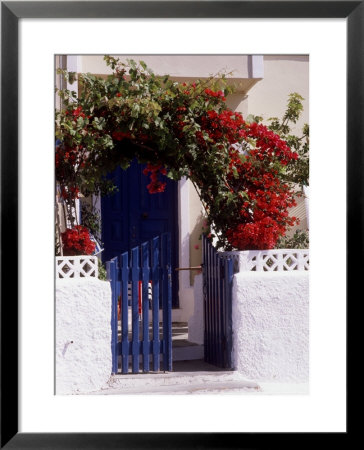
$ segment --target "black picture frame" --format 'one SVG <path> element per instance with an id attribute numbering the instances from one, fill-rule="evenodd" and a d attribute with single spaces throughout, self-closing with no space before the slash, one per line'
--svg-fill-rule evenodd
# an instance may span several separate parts
<path id="1" fill-rule="evenodd" d="M 212 448 L 260 448 L 280 438 L 280 447 L 296 448 L 297 434 L 261 433 L 99 433 L 18 433 L 18 426 L 18 295 L 18 177 L 18 62 L 19 47 L 18 38 L 18 23 L 21 18 L 272 18 L 347 18 L 347 156 L 347 301 L 353 293 L 363 291 L 359 285 L 363 272 L 364 191 L 363 187 L 364 109 L 364 1 L 198 1 L 192 2 L 174 1 L 91 1 L 85 9 L 85 2 L 7 1 L 1 3 L 1 323 L 1 448 L 12 449 L 124 449 L 149 448 L 153 449 Z M 324 433 L 314 434 L 315 444 L 328 439 Z M 304 445 L 312 435 L 308 432 L 299 437 L 300 443 Z M 350 435 L 347 431 L 334 437 L 337 442 Z"/>

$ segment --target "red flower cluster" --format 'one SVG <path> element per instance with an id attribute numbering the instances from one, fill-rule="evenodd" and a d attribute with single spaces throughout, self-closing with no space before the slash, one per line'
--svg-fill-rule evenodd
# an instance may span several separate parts
<path id="1" fill-rule="evenodd" d="M 89 232 L 87 228 L 81 225 L 78 225 L 71 229 L 67 229 L 65 232 L 61 233 L 63 246 L 63 251 L 65 256 L 88 255 L 92 254 L 94 252 L 96 245 L 90 238 Z"/>
<path id="2" fill-rule="evenodd" d="M 240 141 L 242 137 L 240 132 L 246 125 L 241 114 L 232 112 L 231 110 L 224 110 L 218 113 L 214 110 L 209 110 L 207 114 L 201 117 L 201 123 L 200 123 L 202 130 L 207 132 L 211 140 L 215 143 L 219 141 L 226 140 L 231 145 Z"/>
<path id="3" fill-rule="evenodd" d="M 224 101 L 226 101 L 226 97 L 224 96 L 224 92 L 220 90 L 216 92 L 211 90 L 211 89 L 205 89 L 205 91 L 204 91 L 206 95 L 217 98 L 221 98 Z"/>
<path id="4" fill-rule="evenodd" d="M 227 238 L 231 245 L 241 250 L 253 250 L 274 248 L 278 239 L 285 234 L 288 227 L 298 223 L 298 219 L 288 216 L 288 209 L 296 205 L 293 192 L 289 186 L 278 178 L 277 171 L 260 164 L 259 151 L 250 153 L 242 161 L 237 150 L 231 152 L 230 172 L 228 176 L 229 186 L 232 192 L 245 192 L 241 198 L 240 223 L 227 232 Z M 269 159 L 269 154 L 264 157 Z M 232 167 L 236 170 L 234 174 Z"/>
<path id="5" fill-rule="evenodd" d="M 231 245 L 241 250 L 259 250 L 272 249 L 281 235 L 281 231 L 280 228 L 274 220 L 269 217 L 265 217 L 263 220 L 252 223 L 239 224 L 235 230 L 227 230 L 227 238 Z"/>
<path id="6" fill-rule="evenodd" d="M 78 106 L 78 107 L 71 112 L 71 113 L 74 118 L 76 118 L 80 117 L 85 118 L 86 116 L 83 111 L 82 106 Z M 70 111 L 67 110 L 65 113 L 67 115 L 71 114 L 70 113 Z"/>
<path id="7" fill-rule="evenodd" d="M 147 176 L 150 172 L 150 177 L 151 183 L 147 185 L 147 188 L 150 194 L 164 192 L 166 186 L 166 182 L 161 182 L 159 179 L 159 174 L 166 175 L 167 171 L 166 170 L 162 165 L 153 165 L 149 163 L 148 163 L 146 167 L 143 171 L 143 174 Z"/>
<path id="8" fill-rule="evenodd" d="M 256 144 L 257 150 L 253 150 L 249 153 L 257 155 L 260 160 L 262 160 L 267 157 L 274 157 L 278 159 L 282 165 L 287 165 L 290 160 L 297 160 L 298 154 L 292 151 L 285 141 L 282 140 L 279 136 L 262 124 L 252 123 L 248 125 L 248 127 L 245 136 L 256 139 Z"/>

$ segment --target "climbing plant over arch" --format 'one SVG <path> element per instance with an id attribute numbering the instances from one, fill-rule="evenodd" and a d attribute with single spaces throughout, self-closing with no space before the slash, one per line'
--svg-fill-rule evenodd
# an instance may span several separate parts
<path id="1" fill-rule="evenodd" d="M 286 181 L 285 172 L 298 160 L 298 155 L 279 136 L 262 124 L 246 122 L 240 113 L 231 111 L 226 104 L 226 96 L 230 91 L 224 75 L 182 84 L 169 78 L 157 76 L 143 63 L 130 60 L 126 63 L 105 55 L 106 64 L 114 71 L 107 79 L 88 74 L 77 75 L 79 93 L 67 89 L 58 91 L 63 103 L 63 109 L 56 112 L 56 178 L 61 190 L 61 195 L 70 213 L 69 217 L 73 227 L 71 210 L 78 195 L 105 194 L 112 192 L 113 186 L 104 176 L 119 166 L 126 170 L 133 158 L 146 165 L 145 175 L 150 177 L 149 192 L 156 195 L 166 189 L 165 176 L 177 180 L 185 176 L 194 184 L 206 211 L 209 223 L 218 241 L 218 246 L 227 249 L 273 249 L 277 241 L 298 219 L 289 216 L 288 211 L 295 203 L 293 185 Z M 74 81 L 76 74 L 60 71 L 70 84 Z"/>

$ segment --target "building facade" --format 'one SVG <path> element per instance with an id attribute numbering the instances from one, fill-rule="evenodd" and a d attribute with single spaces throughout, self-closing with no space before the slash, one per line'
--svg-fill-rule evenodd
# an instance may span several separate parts
<path id="1" fill-rule="evenodd" d="M 122 55 L 114 55 L 125 61 L 129 59 L 142 60 L 158 75 L 169 75 L 174 80 L 181 82 L 203 79 L 221 73 L 227 73 L 227 82 L 234 87 L 234 93 L 227 97 L 227 105 L 234 111 L 241 112 L 246 118 L 249 114 L 263 116 L 263 122 L 271 117 L 282 117 L 285 111 L 289 94 L 295 92 L 299 93 L 305 100 L 303 102 L 304 110 L 293 131 L 299 134 L 304 124 L 309 122 L 309 55 Z M 201 242 L 200 237 L 205 220 L 204 211 L 195 188 L 187 179 L 182 179 L 177 184 L 173 198 L 168 196 L 166 207 L 173 205 L 173 210 L 168 213 L 176 215 L 171 222 L 176 241 L 174 250 L 176 258 L 173 269 L 199 266 L 201 262 Z M 176 272 L 177 279 L 174 306 L 172 320 L 176 322 L 187 322 L 194 313 L 194 280 L 196 271 L 183 270 Z M 111 69 L 106 66 L 102 55 L 74 55 L 70 56 L 57 56 L 56 65 L 78 73 L 90 73 L 104 77 L 111 73 Z M 299 228 L 308 229 L 307 201 L 301 198 L 292 214 L 300 218 L 301 222 Z M 102 225 L 104 237 L 106 228 L 105 199 L 97 199 L 97 204 L 104 222 Z M 142 222 L 150 212 L 138 209 L 137 216 Z M 127 222 L 128 232 L 133 232 L 132 227 L 136 225 Z M 57 79 L 58 86 L 61 81 Z M 120 191 L 117 195 L 124 194 Z"/>

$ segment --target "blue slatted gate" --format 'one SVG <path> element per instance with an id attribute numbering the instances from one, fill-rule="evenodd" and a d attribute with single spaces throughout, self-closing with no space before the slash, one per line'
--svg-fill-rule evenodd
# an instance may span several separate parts
<path id="1" fill-rule="evenodd" d="M 112 296 L 112 312 L 111 316 L 112 338 L 112 372 L 125 374 L 130 372 L 134 373 L 154 371 L 159 371 L 161 367 L 165 371 L 172 371 L 172 324 L 171 320 L 172 298 L 171 247 L 171 237 L 169 232 L 157 237 L 115 257 L 106 263 L 108 278 L 111 284 Z"/>
<path id="2" fill-rule="evenodd" d="M 229 258 L 224 258 L 210 243 L 203 235 L 203 284 L 204 306 L 204 357 L 205 361 L 216 366 L 228 369 L 232 369 L 232 306 L 233 261 Z"/>

